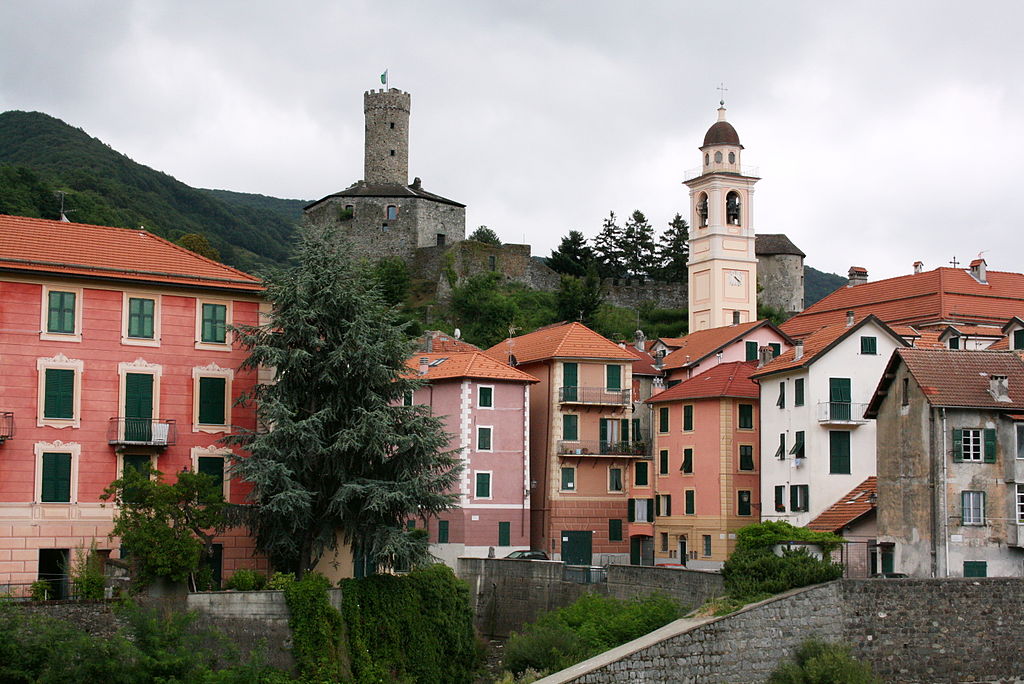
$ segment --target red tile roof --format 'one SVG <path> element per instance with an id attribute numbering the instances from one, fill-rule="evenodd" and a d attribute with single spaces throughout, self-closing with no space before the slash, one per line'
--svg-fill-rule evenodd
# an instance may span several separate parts
<path id="1" fill-rule="evenodd" d="M 932 329 L 922 331 L 918 337 L 912 341 L 913 348 L 932 349 L 945 349 L 949 347 L 940 341 L 941 330 Z"/>
<path id="2" fill-rule="evenodd" d="M 716 397 L 759 398 L 759 386 L 749 378 L 756 367 L 756 362 L 735 362 L 723 363 L 650 397 L 648 403 L 657 403 L 677 400 Z"/>
<path id="3" fill-rule="evenodd" d="M 872 313 L 888 324 L 932 324 L 943 321 L 1000 325 L 1012 317 L 1024 315 L 1024 274 L 993 271 L 987 272 L 987 283 L 980 283 L 964 269 L 938 268 L 930 271 L 860 284 L 852 287 L 842 287 L 784 323 L 781 327 L 790 336 L 804 336 L 823 326 L 842 322 L 847 311 L 854 310 L 859 316 Z"/>
<path id="4" fill-rule="evenodd" d="M 806 527 L 813 530 L 838 533 L 844 528 L 876 509 L 877 481 L 876 476 L 871 476 L 810 522 Z"/>
<path id="5" fill-rule="evenodd" d="M 899 363 L 904 363 L 932 406 L 1017 410 L 1024 408 L 1024 362 L 1015 352 L 982 350 L 978 351 L 933 349 L 900 348 L 895 351 L 869 404 L 865 416 L 875 418 L 888 391 Z M 999 402 L 989 393 L 990 375 L 1008 376 L 1010 402 Z"/>
<path id="6" fill-rule="evenodd" d="M 420 346 L 419 348 L 429 352 L 482 351 L 479 347 L 449 335 L 440 331 L 426 331 L 418 340 Z"/>
<path id="7" fill-rule="evenodd" d="M 681 338 L 662 338 L 662 342 L 676 349 L 664 358 L 663 365 L 664 369 L 672 369 L 685 367 L 697 363 L 732 343 L 742 339 L 746 335 L 759 328 L 767 325 L 778 331 L 773 324 L 766 320 L 759 320 L 731 326 L 718 327 L 697 331 Z"/>
<path id="8" fill-rule="evenodd" d="M 647 352 L 642 352 L 638 350 L 630 343 L 626 343 L 623 348 L 637 358 L 633 361 L 632 371 L 633 375 L 658 376 L 663 375 L 663 372 L 655 366 L 653 357 Z"/>
<path id="9" fill-rule="evenodd" d="M 497 380 L 535 383 L 537 379 L 502 362 L 494 359 L 480 351 L 460 352 L 425 353 L 417 354 L 406 360 L 406 365 L 418 375 L 420 371 L 420 359 L 428 359 L 427 372 L 423 377 L 427 380 L 432 381 L 465 378 Z"/>
<path id="10" fill-rule="evenodd" d="M 26 272 L 181 285 L 197 287 L 258 292 L 264 290 L 261 281 L 256 277 L 206 258 L 145 231 L 4 215 L 0 215 L 0 271 Z"/>
<path id="11" fill-rule="evenodd" d="M 511 352 L 519 363 L 526 363 L 554 358 L 572 358 L 633 361 L 636 357 L 613 342 L 590 329 L 581 323 L 574 322 L 548 326 L 521 336 L 507 339 L 486 350 L 487 355 L 505 362 Z"/>

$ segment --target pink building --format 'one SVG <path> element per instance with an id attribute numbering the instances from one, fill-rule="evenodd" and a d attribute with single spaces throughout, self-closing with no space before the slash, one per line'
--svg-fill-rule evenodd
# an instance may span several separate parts
<path id="1" fill-rule="evenodd" d="M 0 215 L 0 584 L 21 585 L 36 580 L 61 575 L 76 550 L 95 542 L 102 553 L 118 557 L 118 542 L 109 538 L 114 510 L 99 499 L 105 488 L 127 468 L 147 464 L 169 476 L 186 469 L 204 471 L 222 481 L 226 499 L 243 503 L 248 488 L 230 477 L 224 460 L 229 450 L 217 442 L 236 427 L 255 428 L 254 410 L 235 406 L 236 399 L 254 385 L 256 374 L 237 370 L 246 354 L 234 343 L 227 325 L 258 323 L 262 288 L 257 278 L 197 255 L 144 231 Z M 218 540 L 215 576 L 243 567 L 265 567 L 265 563 L 252 557 L 253 543 L 243 530 L 233 530 Z"/>
<path id="2" fill-rule="evenodd" d="M 793 342 L 788 336 L 768 320 L 760 320 L 723 327 L 701 330 L 680 338 L 660 338 L 651 346 L 654 355 L 663 359 L 662 367 L 667 374 L 669 384 L 698 375 L 719 364 L 740 361 L 759 361 L 759 350 L 764 347 L 771 348 L 773 358 L 792 346 Z"/>
<path id="3" fill-rule="evenodd" d="M 443 418 L 451 437 L 451 448 L 460 450 L 463 468 L 458 490 L 460 507 L 428 521 L 432 553 L 454 567 L 455 559 L 461 556 L 486 557 L 492 547 L 499 558 L 514 550 L 529 548 L 530 494 L 529 471 L 529 421 L 530 387 L 537 379 L 477 351 L 439 351 L 417 354 L 407 363 L 429 383 L 409 397 L 409 402 L 428 405 L 434 415 Z M 442 345 L 446 348 L 472 349 L 471 345 Z M 443 346 L 434 340 L 433 349 Z"/>

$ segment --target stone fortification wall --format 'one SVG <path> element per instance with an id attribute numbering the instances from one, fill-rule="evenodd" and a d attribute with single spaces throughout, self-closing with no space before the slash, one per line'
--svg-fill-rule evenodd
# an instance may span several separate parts
<path id="1" fill-rule="evenodd" d="M 758 255 L 757 280 L 761 290 L 758 295 L 759 303 L 782 310 L 792 315 L 804 309 L 804 284 L 803 257 L 795 254 L 775 254 L 773 255 Z"/>
<path id="2" fill-rule="evenodd" d="M 635 309 L 646 303 L 653 303 L 656 308 L 681 309 L 688 309 L 688 284 L 684 282 L 672 283 L 665 283 L 640 279 L 616 279 L 607 278 L 602 281 L 607 291 L 606 302 L 617 306 Z"/>
<path id="3" fill-rule="evenodd" d="M 719 572 L 658 567 L 623 565 L 610 565 L 607 570 L 607 590 L 609 595 L 623 600 L 646 596 L 656 593 L 664 594 L 674 599 L 682 606 L 697 607 L 709 599 L 724 594 L 723 578 Z"/>
<path id="4" fill-rule="evenodd" d="M 349 252 L 354 258 L 375 261 L 385 257 L 399 257 L 411 263 L 417 251 L 417 223 L 416 208 L 413 203 L 420 200 L 404 198 L 362 197 L 330 197 L 304 213 L 304 225 L 313 228 L 335 227 L 339 238 L 347 243 Z M 398 206 L 397 219 L 386 220 L 386 207 L 390 205 Z M 353 208 L 351 217 L 346 217 L 343 212 L 351 204 Z"/>
<path id="5" fill-rule="evenodd" d="M 62 601 L 13 603 L 25 614 L 59 619 L 70 623 L 79 629 L 94 636 L 105 638 L 113 636 L 123 625 L 123 621 L 113 610 L 120 600 L 70 601 Z"/>

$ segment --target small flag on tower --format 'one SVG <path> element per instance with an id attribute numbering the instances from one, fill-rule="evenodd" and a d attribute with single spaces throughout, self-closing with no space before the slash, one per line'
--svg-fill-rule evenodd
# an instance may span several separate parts
<path id="1" fill-rule="evenodd" d="M 382 73 L 380 77 L 381 83 L 387 86 L 388 80 L 388 71 L 386 68 L 385 72 Z"/>

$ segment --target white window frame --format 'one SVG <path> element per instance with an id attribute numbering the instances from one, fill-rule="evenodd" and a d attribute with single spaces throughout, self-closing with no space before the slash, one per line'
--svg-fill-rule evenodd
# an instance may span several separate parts
<path id="1" fill-rule="evenodd" d="M 45 506 L 67 506 L 78 503 L 78 477 L 81 446 L 78 442 L 64 442 L 58 439 L 53 442 L 35 442 L 34 447 L 34 487 L 33 502 L 38 505 Z M 42 486 L 42 461 L 44 453 L 69 453 L 71 457 L 71 476 L 69 502 L 41 502 Z"/>
<path id="2" fill-rule="evenodd" d="M 657 510 L 657 516 L 664 517 L 668 516 L 667 510 L 668 506 L 666 505 L 670 498 L 665 498 L 672 496 L 669 494 L 658 494 L 655 499 Z"/>
<path id="3" fill-rule="evenodd" d="M 84 361 L 76 359 L 70 359 L 61 353 L 53 357 L 45 358 L 37 358 L 37 427 L 51 427 L 60 429 L 68 427 L 79 429 L 80 425 L 82 408 L 81 404 L 82 384 L 82 378 L 84 371 Z M 45 386 L 46 382 L 45 373 L 47 369 L 73 370 L 74 374 L 73 393 L 73 406 L 72 419 L 44 417 L 45 409 Z"/>
<path id="4" fill-rule="evenodd" d="M 477 409 L 493 410 L 495 402 L 495 389 L 494 385 L 477 385 Z M 490 389 L 491 406 L 486 406 L 482 405 L 481 400 L 482 389 Z"/>
<path id="5" fill-rule="evenodd" d="M 222 368 L 215 363 L 211 363 L 206 366 L 192 368 L 193 386 L 192 417 L 192 432 L 211 433 L 228 433 L 232 424 L 233 386 L 234 370 L 229 368 Z M 203 377 L 226 377 L 224 400 L 225 404 L 224 416 L 226 422 L 222 425 L 199 424 L 199 406 L 200 384 L 199 379 Z"/>
<path id="6" fill-rule="evenodd" d="M 964 510 L 961 511 L 961 521 L 963 526 L 982 526 L 986 525 L 985 516 L 985 492 L 980 490 L 965 490 L 961 492 L 961 499 Z M 973 503 L 968 503 L 967 499 L 975 499 Z"/>
<path id="7" fill-rule="evenodd" d="M 1016 484 L 1016 521 L 1018 525 L 1024 525 L 1024 484 Z"/>
<path id="8" fill-rule="evenodd" d="M 204 304 L 214 304 L 226 306 L 225 325 L 229 328 L 233 323 L 233 302 L 229 299 L 205 298 L 195 298 L 195 343 L 194 348 L 198 350 L 230 352 L 233 346 L 233 335 L 230 329 L 225 330 L 225 343 L 202 342 L 202 310 Z"/>
<path id="9" fill-rule="evenodd" d="M 494 451 L 494 430 L 492 425 L 478 425 L 476 431 L 476 452 L 490 453 Z M 490 444 L 489 448 L 484 449 L 480 447 L 480 438 L 482 430 L 486 430 L 489 432 L 490 440 Z"/>
<path id="10" fill-rule="evenodd" d="M 652 523 L 654 516 L 652 515 L 653 511 L 649 509 L 651 501 L 647 498 L 634 498 L 634 522 L 639 523 Z"/>
<path id="11" fill-rule="evenodd" d="M 491 500 L 493 499 L 494 489 L 494 484 L 493 471 L 487 470 L 474 470 L 473 485 L 473 498 L 480 501 Z M 477 496 L 478 488 L 478 482 L 480 474 L 484 474 L 488 475 L 488 496 L 484 497 Z"/>
<path id="12" fill-rule="evenodd" d="M 136 346 L 159 347 L 161 335 L 161 313 L 162 295 L 154 293 L 137 291 L 124 291 L 122 299 L 121 344 L 125 345 Z M 130 317 L 129 304 L 131 299 L 148 299 L 154 302 L 153 338 L 137 338 L 129 337 L 129 321 Z"/>
<path id="13" fill-rule="evenodd" d="M 224 500 L 229 502 L 231 490 L 230 462 L 228 457 L 233 453 L 231 449 L 212 445 L 208 447 L 192 447 L 190 454 L 191 470 L 195 473 L 199 473 L 199 457 L 219 457 L 224 459 L 223 494 Z"/>
<path id="14" fill-rule="evenodd" d="M 123 418 L 126 396 L 126 375 L 130 373 L 135 374 L 149 374 L 153 376 L 153 394 L 152 419 L 157 421 L 160 417 L 160 389 L 162 373 L 162 365 L 147 363 L 143 358 L 139 358 L 132 362 L 122 362 L 118 364 L 119 386 L 118 404 L 116 415 Z"/>
<path id="15" fill-rule="evenodd" d="M 790 497 L 792 497 L 792 493 L 794 486 L 796 489 L 797 503 L 797 507 L 791 507 L 791 511 L 795 513 L 809 512 L 809 484 L 790 484 Z"/>
<path id="16" fill-rule="evenodd" d="M 961 430 L 962 440 L 962 449 L 961 454 L 963 462 L 983 462 L 984 458 L 984 430 L 976 428 L 964 428 Z"/>
<path id="17" fill-rule="evenodd" d="M 625 476 L 625 470 L 620 466 L 609 466 L 608 469 L 607 486 L 608 484 L 607 492 L 611 494 L 620 494 L 626 491 Z M 614 469 L 619 471 L 619 477 L 620 489 L 612 489 L 611 473 Z"/>
<path id="18" fill-rule="evenodd" d="M 84 304 L 83 287 L 70 287 L 58 285 L 42 285 L 42 292 L 40 323 L 40 340 L 48 341 L 71 342 L 79 343 L 82 341 L 83 315 Z M 52 333 L 47 331 L 49 302 L 49 295 L 51 291 L 74 293 L 76 295 L 74 319 L 74 333 Z"/>

